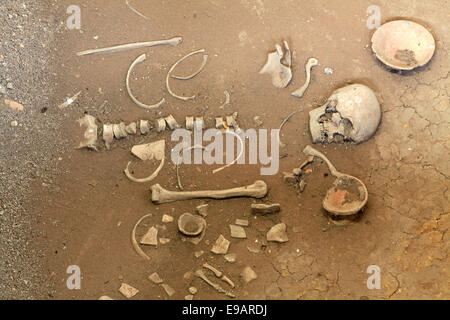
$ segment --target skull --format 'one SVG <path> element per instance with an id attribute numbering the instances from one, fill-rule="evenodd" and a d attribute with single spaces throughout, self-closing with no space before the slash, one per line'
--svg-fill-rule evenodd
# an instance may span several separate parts
<path id="1" fill-rule="evenodd" d="M 313 110 L 309 113 L 310 117 L 310 127 L 313 143 L 336 142 L 340 142 L 349 141 L 357 143 L 363 142 L 369 139 L 376 131 L 381 119 L 381 112 L 380 105 L 373 91 L 365 85 L 357 84 L 352 84 L 334 91 L 325 104 L 322 106 Z"/>

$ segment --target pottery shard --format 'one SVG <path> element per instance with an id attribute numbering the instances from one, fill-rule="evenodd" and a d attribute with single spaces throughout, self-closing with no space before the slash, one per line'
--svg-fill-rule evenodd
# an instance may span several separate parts
<path id="1" fill-rule="evenodd" d="M 148 231 L 142 238 L 140 242 L 141 244 L 146 245 L 151 245 L 156 246 L 158 242 L 157 235 L 158 231 L 155 227 L 151 227 Z"/>
<path id="2" fill-rule="evenodd" d="M 152 274 L 148 277 L 150 281 L 151 281 L 156 284 L 159 284 L 163 282 L 163 280 L 156 272 Z"/>
<path id="3" fill-rule="evenodd" d="M 164 214 L 162 218 L 162 222 L 164 223 L 168 223 L 173 222 L 174 218 L 172 216 L 165 214 Z"/>
<path id="4" fill-rule="evenodd" d="M 125 283 L 122 283 L 121 287 L 119 288 L 119 292 L 125 296 L 125 297 L 129 299 L 136 295 L 139 291 L 139 290 Z"/>
<path id="5" fill-rule="evenodd" d="M 173 288 L 166 284 L 161 284 L 161 285 L 169 297 L 173 296 L 175 294 L 175 290 Z"/>
<path id="6" fill-rule="evenodd" d="M 257 279 L 257 275 L 253 269 L 250 267 L 248 266 L 244 268 L 240 275 L 245 282 L 248 283 L 253 280 Z"/>
<path id="7" fill-rule="evenodd" d="M 218 239 L 216 241 L 211 250 L 211 252 L 215 253 L 216 254 L 226 254 L 228 250 L 230 243 L 227 239 L 222 236 L 224 235 L 220 235 Z"/>
<path id="8" fill-rule="evenodd" d="M 246 219 L 236 219 L 235 222 L 235 224 L 239 226 L 248 227 L 249 225 L 249 221 Z"/>
<path id="9" fill-rule="evenodd" d="M 208 212 L 208 204 L 202 204 L 204 205 L 200 205 L 196 207 L 196 210 L 201 216 L 206 217 Z"/>
<path id="10" fill-rule="evenodd" d="M 280 204 L 268 204 L 270 205 L 264 204 L 253 204 L 251 205 L 252 213 L 254 214 L 258 214 L 262 215 L 271 214 L 279 212 L 281 208 Z"/>
<path id="11" fill-rule="evenodd" d="M 231 254 L 226 254 L 224 257 L 225 260 L 230 263 L 234 263 L 236 260 L 236 253 L 229 253 Z"/>
<path id="12" fill-rule="evenodd" d="M 287 242 L 288 240 L 287 234 L 286 232 L 287 226 L 283 222 L 272 227 L 267 234 L 267 241 L 279 242 L 280 243 Z"/>
<path id="13" fill-rule="evenodd" d="M 244 239 L 247 238 L 246 233 L 243 227 L 234 225 L 230 225 L 231 237 L 234 238 Z"/>

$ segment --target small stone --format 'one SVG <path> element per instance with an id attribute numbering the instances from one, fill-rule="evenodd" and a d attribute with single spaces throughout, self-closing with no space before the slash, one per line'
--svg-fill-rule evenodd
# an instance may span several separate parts
<path id="1" fill-rule="evenodd" d="M 263 125 L 263 121 L 261 121 L 259 116 L 255 116 L 253 119 L 257 127 L 259 127 Z"/>
<path id="2" fill-rule="evenodd" d="M 18 125 L 18 123 L 15 119 L 13 122 L 12 120 L 10 124 L 11 126 L 12 127 L 17 127 Z"/>
<path id="3" fill-rule="evenodd" d="M 196 251 L 194 254 L 195 257 L 198 258 L 204 254 L 204 251 L 200 250 L 202 251 Z"/>
<path id="4" fill-rule="evenodd" d="M 332 75 L 334 72 L 334 70 L 333 69 L 329 67 L 325 67 L 324 69 L 324 73 L 328 75 Z"/>
<path id="5" fill-rule="evenodd" d="M 168 238 L 160 238 L 159 240 L 162 245 L 163 243 L 163 245 L 168 243 L 172 240 Z"/>
<path id="6" fill-rule="evenodd" d="M 248 283 L 253 280 L 257 279 L 257 275 L 253 269 L 251 267 L 247 266 L 248 267 L 245 267 L 241 273 L 241 276 L 243 280 L 247 283 Z"/>
<path id="7" fill-rule="evenodd" d="M 136 295 L 138 292 L 139 294 L 139 290 L 125 283 L 122 283 L 121 287 L 119 288 L 119 292 L 125 296 L 125 297 L 129 299 Z"/>
<path id="8" fill-rule="evenodd" d="M 210 205 L 206 204 L 202 204 L 204 205 L 200 205 L 196 207 L 196 211 L 199 212 L 197 213 L 204 217 L 207 217 L 208 211 L 208 206 Z"/>
<path id="9" fill-rule="evenodd" d="M 192 295 L 187 295 L 183 298 L 186 300 L 193 300 L 194 296 Z"/>
<path id="10" fill-rule="evenodd" d="M 293 184 L 297 183 L 297 178 L 293 173 L 283 172 L 283 180 L 284 182 L 289 184 Z"/>
<path id="11" fill-rule="evenodd" d="M 198 292 L 197 288 L 195 287 L 191 287 L 188 289 L 191 294 L 194 295 Z"/>
<path id="12" fill-rule="evenodd" d="M 7 83 L 7 87 L 6 85 L 7 89 L 12 90 L 14 88 L 12 83 Z"/>
<path id="13" fill-rule="evenodd" d="M 165 223 L 169 223 L 174 221 L 174 218 L 172 216 L 165 214 L 164 214 L 162 218 L 162 222 Z"/>
<path id="14" fill-rule="evenodd" d="M 0 96 L 6 94 L 6 88 L 2 85 L 0 83 Z"/>
<path id="15" fill-rule="evenodd" d="M 234 238 L 244 239 L 247 238 L 246 233 L 243 227 L 240 226 L 230 225 L 231 237 Z"/>
<path id="16" fill-rule="evenodd" d="M 16 111 L 22 111 L 24 110 L 24 106 L 21 104 L 15 101 L 10 100 L 6 99 L 4 99 L 4 105 L 9 108 Z M 0 107 L 2 107 L 2 103 L 0 103 Z"/>
<path id="17" fill-rule="evenodd" d="M 249 225 L 249 221 L 245 219 L 236 219 L 235 222 L 235 224 L 239 226 L 248 227 Z"/>
<path id="18" fill-rule="evenodd" d="M 158 243 L 157 235 L 158 231 L 155 227 L 151 227 L 148 231 L 142 238 L 140 242 L 141 244 L 146 245 L 151 245 L 156 246 Z"/>
<path id="19" fill-rule="evenodd" d="M 234 263 L 236 260 L 236 255 L 235 253 L 232 253 L 224 255 L 224 259 L 228 262 L 230 263 Z"/>
<path id="20" fill-rule="evenodd" d="M 216 254 L 226 254 L 228 250 L 230 243 L 227 239 L 222 236 L 224 235 L 220 235 L 218 239 L 216 241 L 211 250 L 211 252 L 215 253 Z"/>
<path id="21" fill-rule="evenodd" d="M 161 285 L 169 297 L 173 296 L 175 294 L 175 290 L 173 288 L 166 284 L 161 284 Z"/>
<path id="22" fill-rule="evenodd" d="M 152 274 L 147 278 L 151 281 L 156 284 L 159 284 L 163 282 L 163 280 L 156 272 Z"/>
<path id="23" fill-rule="evenodd" d="M 102 296 L 97 300 L 113 300 L 111 297 L 107 296 Z"/>
<path id="24" fill-rule="evenodd" d="M 278 212 L 282 209 L 281 208 L 280 204 L 252 204 L 251 207 L 252 213 L 255 214 L 265 215 L 268 214 L 273 214 Z"/>
<path id="25" fill-rule="evenodd" d="M 288 241 L 288 239 L 286 231 L 287 227 L 283 222 L 272 227 L 267 234 L 267 241 L 269 241 L 283 243 Z"/>

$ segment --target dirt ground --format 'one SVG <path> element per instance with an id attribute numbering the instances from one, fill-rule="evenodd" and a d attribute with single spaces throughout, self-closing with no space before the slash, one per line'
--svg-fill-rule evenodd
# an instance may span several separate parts
<path id="1" fill-rule="evenodd" d="M 2 282 L 22 283 L 4 294 L 4 298 L 77 299 L 97 299 L 103 295 L 124 300 L 118 290 L 123 281 L 141 291 L 132 299 L 184 299 L 192 285 L 199 290 L 194 299 L 228 299 L 192 275 L 206 261 L 222 271 L 237 284 L 233 291 L 239 299 L 450 299 L 449 245 L 450 207 L 450 126 L 449 1 L 353 1 L 345 5 L 340 1 L 266 1 L 262 0 L 149 2 L 136 0 L 129 3 L 150 19 L 144 19 L 129 9 L 124 1 L 89 0 L 47 1 L 36 16 L 47 19 L 52 35 L 48 50 L 47 78 L 34 84 L 48 89 L 48 108 L 44 110 L 39 98 L 23 102 L 26 111 L 19 117 L 45 115 L 44 134 L 34 137 L 31 150 L 42 157 L 34 162 L 47 164 L 42 174 L 34 176 L 26 190 L 13 189 L 7 193 L 23 193 L 24 210 L 33 220 L 19 232 L 31 234 L 21 252 L 35 251 L 32 267 L 23 273 L 9 275 L 9 268 L 2 268 Z M 260 128 L 277 129 L 286 116 L 301 108 L 283 128 L 279 174 L 261 177 L 259 165 L 235 165 L 213 175 L 216 165 L 182 165 L 180 172 L 186 190 L 231 188 L 263 180 L 270 186 L 265 199 L 193 200 L 157 205 L 151 203 L 150 185 L 157 183 L 170 190 L 177 190 L 175 166 L 169 160 L 155 182 L 144 184 L 132 183 L 122 174 L 127 162 L 133 160 L 137 177 L 152 173 L 156 165 L 139 165 L 130 152 L 133 145 L 166 138 L 166 155 L 176 143 L 170 141 L 170 132 L 134 136 L 115 142 L 109 151 L 101 144 L 99 152 L 73 149 L 79 141 L 76 120 L 87 114 L 97 117 L 99 124 L 151 120 L 172 114 L 180 124 L 187 115 L 201 115 L 208 120 L 238 112 L 238 122 L 242 128 L 256 128 L 255 115 L 261 120 Z M 308 112 L 324 103 L 334 90 L 348 83 L 364 83 L 374 90 L 382 106 L 382 121 L 375 136 L 360 145 L 342 144 L 316 145 L 342 171 L 357 177 L 366 183 L 370 199 L 360 220 L 344 228 L 330 223 L 322 208 L 322 199 L 334 180 L 323 163 L 317 160 L 311 166 L 303 194 L 284 182 L 282 172 L 290 172 L 307 158 L 301 151 L 311 142 Z M 369 5 L 379 5 L 383 22 L 401 17 L 420 22 L 431 30 L 436 40 L 436 52 L 429 65 L 404 74 L 390 72 L 371 54 L 370 41 L 373 31 L 366 27 Z M 210 58 L 203 72 L 190 81 L 172 81 L 172 90 L 183 95 L 198 94 L 195 100 L 185 102 L 171 97 L 165 89 L 165 77 L 172 64 L 187 53 L 205 48 Z M 293 54 L 293 81 L 286 89 L 276 89 L 268 78 L 258 73 L 275 44 L 287 39 Z M 195 207 L 204 203 L 209 205 L 205 238 L 197 245 L 182 241 L 175 220 L 185 212 L 194 213 Z M 130 234 L 135 223 L 145 214 L 152 214 L 137 230 L 138 240 L 151 225 L 161 225 L 159 236 L 172 239 L 168 244 L 143 248 L 152 259 L 146 261 L 136 254 L 130 242 Z M 75 52 L 118 44 L 171 38 L 176 36 L 184 38 L 182 44 L 175 47 L 164 46 L 103 55 L 77 56 Z M 134 93 L 145 103 L 154 103 L 165 97 L 166 103 L 155 111 L 142 110 L 130 100 L 125 87 L 125 77 L 130 64 L 143 52 L 149 58 L 135 69 L 131 80 Z M 305 81 L 304 66 L 309 57 L 317 58 L 320 64 L 313 69 L 311 85 L 302 99 L 289 95 Z M 237 255 L 235 264 L 209 251 L 220 234 L 232 242 L 228 251 Z M 266 232 L 279 221 L 287 225 L 288 242 L 281 244 L 266 241 Z M 281 212 L 270 216 L 252 216 L 249 205 L 255 203 L 281 203 Z M 81 30 L 68 30 L 65 26 L 69 4 L 81 7 Z M 82 273 L 81 290 L 68 290 L 66 267 L 78 265 Z M 239 218 L 248 219 L 247 239 L 231 239 L 229 225 Z M 22 143 L 8 146 L 10 134 L 29 135 L 10 132 L 11 112 L 1 110 L 2 126 L 8 129 L 1 147 L 20 150 Z M 366 284 L 370 264 L 381 268 L 381 289 L 369 290 Z M 147 277 L 156 271 L 176 292 L 169 298 L 163 288 L 149 281 Z M 197 69 L 202 56 L 196 56 L 178 67 L 178 74 L 189 74 Z M 6 169 L 25 166 L 28 152 L 1 165 Z M 82 92 L 77 101 L 62 111 L 56 106 L 78 91 Z M 247 265 L 259 276 L 246 284 L 239 275 Z M 8 217 L 12 215 L 7 196 L 1 204 Z M 222 108 L 225 89 L 231 94 L 231 104 Z M 162 224 L 162 214 L 173 215 L 175 222 Z M 26 264 L 31 257 L 9 261 L 14 265 Z M 322 71 L 329 66 L 335 71 L 331 76 Z M 205 253 L 198 258 L 193 254 L 201 249 Z M 258 253 L 249 251 L 248 247 L 259 247 Z M 9 249 L 2 251 L 2 256 L 9 257 Z"/>

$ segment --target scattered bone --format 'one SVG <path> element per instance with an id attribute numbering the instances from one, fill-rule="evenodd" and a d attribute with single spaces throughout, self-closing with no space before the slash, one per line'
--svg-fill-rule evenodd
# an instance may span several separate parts
<path id="1" fill-rule="evenodd" d="M 226 89 L 224 92 L 226 98 L 225 102 L 218 108 L 222 109 L 226 106 L 230 104 L 231 96 L 230 98 L 230 94 Z"/>
<path id="2" fill-rule="evenodd" d="M 173 288 L 166 284 L 161 284 L 161 287 L 165 290 L 166 294 L 170 297 L 174 295 L 175 294 L 175 290 Z"/>
<path id="3" fill-rule="evenodd" d="M 198 258 L 204 254 L 204 251 L 202 250 L 198 251 L 197 250 L 194 254 L 195 257 Z"/>
<path id="4" fill-rule="evenodd" d="M 187 295 L 183 298 L 186 300 L 193 300 L 194 298 L 194 296 L 192 295 Z"/>
<path id="5" fill-rule="evenodd" d="M 24 110 L 24 106 L 21 104 L 15 101 L 9 100 L 4 98 L 3 103 L 4 104 L 0 103 L 0 108 L 8 108 L 17 111 L 22 111 Z M 1 97 L 1 93 L 0 95 Z"/>
<path id="6" fill-rule="evenodd" d="M 149 20 L 149 18 L 141 13 L 129 4 L 129 0 L 127 0 L 125 1 L 127 6 L 128 6 L 130 10 L 134 12 L 136 14 L 145 19 Z"/>
<path id="7" fill-rule="evenodd" d="M 164 214 L 162 218 L 162 222 L 164 223 L 168 223 L 173 222 L 174 218 L 172 216 L 165 214 Z"/>
<path id="8" fill-rule="evenodd" d="M 180 80 L 189 80 L 193 78 L 201 72 L 206 65 L 208 59 L 208 55 L 203 55 L 203 60 L 201 65 L 197 71 L 192 74 L 188 76 L 183 77 L 179 76 L 171 75 L 172 78 Z"/>
<path id="9" fill-rule="evenodd" d="M 102 296 L 97 300 L 115 300 L 111 298 L 111 297 L 104 295 L 106 296 Z"/>
<path id="10" fill-rule="evenodd" d="M 202 270 L 201 271 L 200 269 L 195 272 L 195 276 L 196 276 L 204 281 L 213 288 L 220 293 L 223 293 L 229 297 L 234 298 L 235 298 L 235 295 L 225 290 L 218 284 L 214 283 L 210 280 L 207 277 Z"/>
<path id="11" fill-rule="evenodd" d="M 301 180 L 299 183 L 299 192 L 301 193 L 305 190 L 306 186 L 306 184 L 305 180 Z"/>
<path id="12" fill-rule="evenodd" d="M 273 85 L 278 88 L 285 88 L 290 82 L 292 78 L 291 63 L 291 56 L 289 47 L 286 41 L 284 41 L 285 53 L 283 51 L 280 45 L 276 44 L 276 51 L 268 54 L 267 62 L 263 67 L 259 73 L 262 74 L 268 73 L 271 76 Z M 285 62 L 285 64 L 282 63 Z"/>
<path id="13" fill-rule="evenodd" d="M 281 209 L 281 208 L 280 204 L 252 204 L 251 207 L 252 213 L 255 214 L 263 215 L 272 214 L 279 212 Z"/>
<path id="14" fill-rule="evenodd" d="M 279 129 L 278 140 L 280 146 L 283 147 L 285 146 L 285 144 L 281 142 L 281 137 L 280 139 L 281 133 L 281 131 L 286 123 L 288 122 L 290 118 L 299 112 L 302 112 L 303 110 L 303 108 L 300 109 L 295 111 L 291 113 L 284 119 L 280 125 Z"/>
<path id="15" fill-rule="evenodd" d="M 247 283 L 248 283 L 253 280 L 257 279 L 257 275 L 253 269 L 250 267 L 248 266 L 244 268 L 240 275 L 241 275 L 242 279 Z"/>
<path id="16" fill-rule="evenodd" d="M 177 161 L 175 166 L 176 168 L 176 173 L 178 186 L 181 191 L 185 190 L 184 189 L 182 185 L 179 173 L 179 166 L 182 161 L 182 158 L 179 154 L 178 157 L 179 155 L 178 161 Z M 183 150 L 183 152 L 187 152 L 193 149 L 197 149 L 198 148 L 204 150 L 205 148 L 205 147 L 198 145 L 194 145 L 196 146 L 193 146 Z"/>
<path id="17" fill-rule="evenodd" d="M 246 233 L 243 227 L 234 225 L 230 225 L 230 227 L 231 237 L 234 238 L 244 239 L 247 238 Z"/>
<path id="18" fill-rule="evenodd" d="M 158 231 L 155 227 L 151 227 L 143 237 L 141 238 L 140 243 L 146 245 L 151 245 L 156 246 L 158 243 L 158 239 L 157 237 Z"/>
<path id="19" fill-rule="evenodd" d="M 203 117 L 196 117 L 194 123 L 194 128 L 195 130 L 200 131 L 204 128 L 205 128 Z"/>
<path id="20" fill-rule="evenodd" d="M 140 131 L 142 135 L 143 135 L 147 134 L 150 130 L 149 121 L 147 120 L 140 120 Z"/>
<path id="21" fill-rule="evenodd" d="M 168 238 L 160 238 L 159 240 L 162 245 L 163 243 L 163 245 L 168 243 L 172 240 Z"/>
<path id="22" fill-rule="evenodd" d="M 196 212 L 202 216 L 205 217 L 207 217 L 208 213 L 208 209 L 209 205 L 207 204 L 202 204 L 204 205 L 200 205 L 196 207 Z"/>
<path id="23" fill-rule="evenodd" d="M 314 156 L 310 156 L 300 165 L 299 169 L 303 169 L 305 167 L 309 164 L 313 162 L 314 160 Z"/>
<path id="24" fill-rule="evenodd" d="M 211 250 L 211 252 L 215 253 L 216 254 L 220 254 L 224 255 L 227 253 L 230 243 L 227 239 L 222 236 L 224 235 L 220 235 L 218 239 L 216 241 Z"/>
<path id="25" fill-rule="evenodd" d="M 139 246 L 136 240 L 136 231 L 137 227 L 142 221 L 148 217 L 152 216 L 152 214 L 147 214 L 149 215 L 145 215 L 139 219 L 133 228 L 131 235 L 131 241 L 134 248 L 137 253 L 142 257 L 147 260 L 150 260 L 150 258 Z"/>
<path id="26" fill-rule="evenodd" d="M 84 134 L 82 139 L 77 149 L 86 148 L 92 149 L 98 152 L 97 147 L 97 132 L 98 128 L 96 123 L 96 119 L 93 116 L 89 115 L 85 115 L 84 117 L 78 120 L 78 122 L 81 128 L 85 128 Z"/>
<path id="27" fill-rule="evenodd" d="M 287 228 L 285 223 L 281 223 L 272 227 L 267 234 L 267 241 L 269 241 L 283 243 L 288 241 L 288 237 L 286 231 Z"/>
<path id="28" fill-rule="evenodd" d="M 156 284 L 160 284 L 163 283 L 163 279 L 158 275 L 159 274 L 155 272 L 155 273 L 152 274 L 147 278 L 151 281 Z"/>
<path id="29" fill-rule="evenodd" d="M 177 65 L 183 61 L 191 56 L 196 54 L 205 52 L 205 49 L 200 49 L 202 50 L 195 51 L 188 54 L 180 59 L 172 66 L 167 74 L 166 79 L 166 87 L 169 93 L 174 97 L 184 101 L 193 100 L 195 97 L 195 95 L 189 97 L 185 97 L 177 95 L 171 90 L 169 83 L 169 79 L 173 70 L 175 69 Z"/>
<path id="30" fill-rule="evenodd" d="M 300 177 L 302 174 L 302 170 L 299 168 L 294 168 L 292 172 L 293 175 L 297 177 Z"/>
<path id="31" fill-rule="evenodd" d="M 146 42 L 141 42 L 122 45 L 98 49 L 88 50 L 76 53 L 79 56 L 94 54 L 98 54 L 118 52 L 128 50 L 161 45 L 167 45 L 176 46 L 182 42 L 182 37 L 176 37 L 171 39 L 165 40 L 161 40 Z"/>
<path id="32" fill-rule="evenodd" d="M 103 139 L 105 143 L 107 149 L 110 149 L 111 143 L 113 142 L 114 138 L 113 125 L 108 124 L 104 124 L 103 127 Z"/>
<path id="33" fill-rule="evenodd" d="M 288 184 L 296 184 L 297 182 L 297 176 L 290 172 L 283 172 L 283 181 Z"/>
<path id="34" fill-rule="evenodd" d="M 261 119 L 260 121 L 260 116 L 256 116 L 252 119 L 254 120 L 255 124 L 257 127 L 261 127 L 263 125 L 263 121 Z"/>
<path id="35" fill-rule="evenodd" d="M 146 60 L 146 54 L 142 54 L 132 63 L 127 73 L 126 80 L 126 85 L 127 91 L 130 97 L 133 101 L 135 103 L 140 107 L 148 110 L 157 108 L 164 104 L 166 99 L 162 98 L 158 103 L 152 105 L 148 105 L 144 104 L 136 99 L 134 95 L 132 94 L 129 83 L 129 79 L 132 72 L 134 68 L 137 64 L 141 63 Z"/>
<path id="36" fill-rule="evenodd" d="M 221 278 L 223 274 L 221 271 L 217 270 L 217 269 L 206 262 L 203 265 L 203 267 L 213 272 L 217 278 Z"/>
<path id="37" fill-rule="evenodd" d="M 126 130 L 127 134 L 131 135 L 135 135 L 137 132 L 137 124 L 134 122 L 131 123 L 125 127 L 125 132 Z"/>
<path id="38" fill-rule="evenodd" d="M 194 117 L 188 116 L 190 117 L 186 117 L 186 129 L 189 130 L 193 130 L 194 126 Z"/>
<path id="39" fill-rule="evenodd" d="M 237 197 L 244 197 L 263 198 L 267 194 L 268 190 L 266 183 L 264 181 L 258 180 L 254 184 L 242 187 L 222 190 L 191 191 L 181 192 L 169 191 L 163 188 L 158 184 L 156 184 L 151 187 L 152 197 L 152 202 L 158 204 L 170 202 L 174 201 L 204 198 L 223 199 Z"/>
<path id="40" fill-rule="evenodd" d="M 165 140 L 160 140 L 158 141 L 141 145 L 137 145 L 132 148 L 131 152 L 137 157 L 143 161 L 155 159 L 161 161 L 159 166 L 149 177 L 141 179 L 134 178 L 130 173 L 129 168 L 131 161 L 128 163 L 126 168 L 124 172 L 128 179 L 134 182 L 141 183 L 149 182 L 156 178 L 159 173 L 164 165 L 165 159 Z"/>
<path id="41" fill-rule="evenodd" d="M 167 124 L 171 130 L 174 130 L 180 127 L 177 122 L 173 116 L 174 115 L 169 115 L 169 116 L 165 118 L 165 120 Z"/>
<path id="42" fill-rule="evenodd" d="M 124 122 L 119 123 L 121 124 L 114 124 L 113 126 L 113 130 L 115 138 L 119 140 L 120 139 L 124 138 L 128 136 L 126 129 L 126 126 Z"/>
<path id="43" fill-rule="evenodd" d="M 224 274 L 221 278 L 221 280 L 227 283 L 233 288 L 235 288 L 235 286 L 234 282 L 225 275 Z"/>
<path id="44" fill-rule="evenodd" d="M 77 100 L 82 91 L 80 91 L 73 96 L 74 97 L 69 98 L 63 103 L 58 106 L 59 109 L 63 109 L 67 107 Z M 22 108 L 17 109 L 17 110 L 22 111 L 23 109 L 23 105 Z M 7 100 L 5 99 L 5 103 L 10 100 Z"/>
<path id="45" fill-rule="evenodd" d="M 234 263 L 236 260 L 236 255 L 235 253 L 232 253 L 224 255 L 224 259 L 228 262 L 230 263 Z"/>
<path id="46" fill-rule="evenodd" d="M 218 117 L 216 118 L 215 119 L 216 125 L 215 125 L 217 129 L 224 129 L 225 127 L 225 123 L 222 117 Z"/>
<path id="47" fill-rule="evenodd" d="M 139 294 L 139 290 L 125 283 L 122 283 L 121 287 L 119 288 L 119 292 L 127 298 L 129 299 L 136 295 L 138 292 Z"/>
<path id="48" fill-rule="evenodd" d="M 184 213 L 179 217 L 178 222 L 178 228 L 180 232 L 188 236 L 197 236 L 202 233 L 206 224 L 206 221 L 202 218 L 198 216 L 195 216 L 189 213 Z"/>
<path id="49" fill-rule="evenodd" d="M 187 290 L 193 295 L 195 295 L 198 291 L 196 287 L 191 287 Z"/>
<path id="50" fill-rule="evenodd" d="M 307 62 L 305 66 L 306 74 L 306 80 L 303 86 L 290 94 L 294 96 L 300 98 L 303 96 L 309 85 L 311 80 L 311 69 L 315 66 L 317 66 L 319 62 L 318 61 L 316 58 L 310 58 Z"/>
<path id="51" fill-rule="evenodd" d="M 246 219 L 236 219 L 235 222 L 235 224 L 239 226 L 248 227 L 249 225 L 249 221 Z"/>
<path id="52" fill-rule="evenodd" d="M 235 164 L 242 156 L 244 152 L 245 146 L 244 148 L 244 143 L 241 137 L 236 133 L 228 130 L 223 133 L 227 134 L 231 134 L 235 136 L 240 143 L 240 152 L 239 154 L 232 162 L 217 169 L 213 170 L 213 174 L 217 173 Z"/>
<path id="53" fill-rule="evenodd" d="M 226 116 L 226 122 L 227 126 L 233 128 L 237 128 L 238 126 L 237 122 L 236 121 L 237 113 L 234 114 L 236 115 L 232 115 Z"/>
<path id="54" fill-rule="evenodd" d="M 166 120 L 163 118 L 155 120 L 155 123 L 156 131 L 159 133 L 165 130 L 166 130 Z"/>

